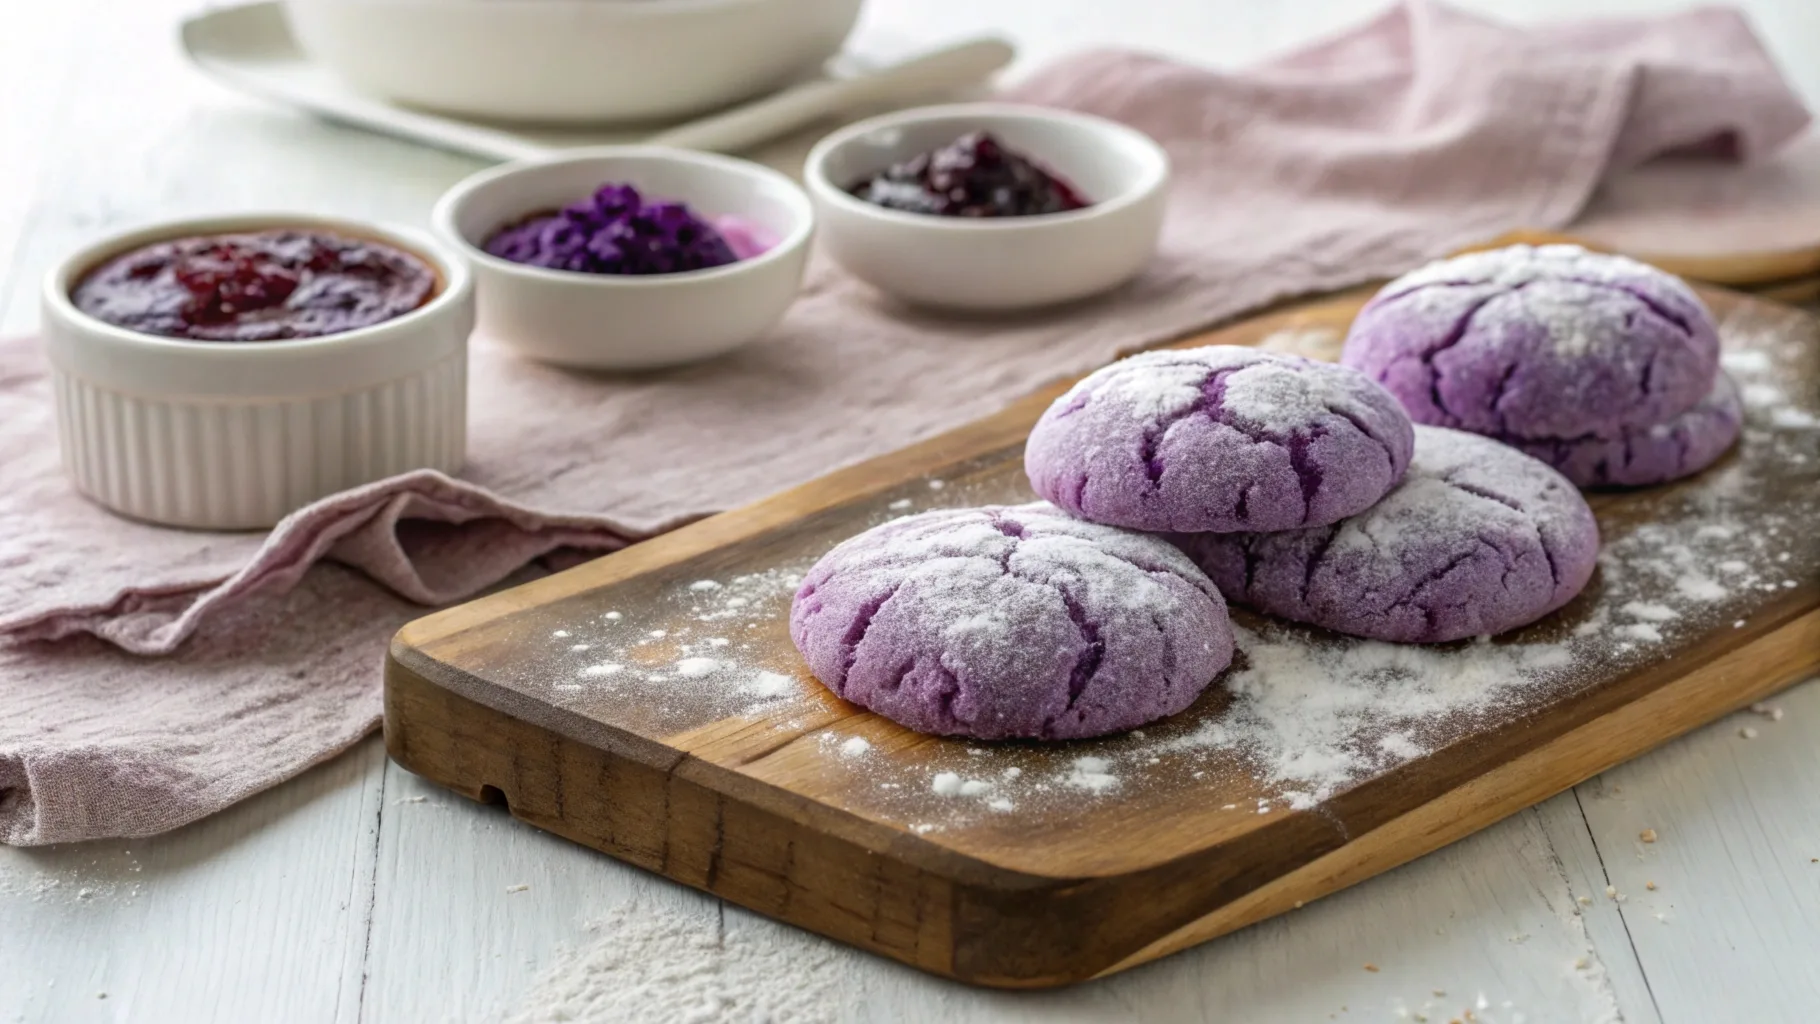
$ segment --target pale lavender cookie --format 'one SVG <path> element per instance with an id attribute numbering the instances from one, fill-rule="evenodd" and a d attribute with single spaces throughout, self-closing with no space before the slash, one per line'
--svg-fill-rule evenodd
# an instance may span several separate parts
<path id="1" fill-rule="evenodd" d="M 1025 452 L 1026 470 L 1036 493 L 1085 519 L 1153 531 L 1272 531 L 1327 524 L 1364 510 L 1392 488 L 1407 468 L 1412 442 L 1411 423 L 1394 396 L 1359 372 L 1335 365 L 1245 347 L 1216 346 L 1146 353 L 1117 362 L 1085 378 L 1050 407 L 1031 434 Z"/>
<path id="2" fill-rule="evenodd" d="M 1458 428 L 1507 439 L 1548 440 L 1607 437 L 1669 421 L 1707 396 L 1717 371 L 1719 342 L 1713 319 L 1693 291 L 1678 278 L 1627 258 L 1592 253 L 1575 246 L 1510 247 L 1435 262 L 1393 281 L 1366 305 L 1352 325 L 1340 362 L 1367 373 L 1397 395 L 1415 422 Z"/>
<path id="3" fill-rule="evenodd" d="M 1404 480 L 1376 506 L 1339 524 L 1290 532 L 1180 535 L 1177 540 L 1232 601 L 1271 614 L 1353 635 L 1399 642 L 1440 642 L 1501 633 L 1532 622 L 1570 601 L 1592 577 L 1600 538 L 1592 512 L 1574 486 L 1547 465 L 1493 440 L 1458 431 L 1418 425 L 1413 459 Z"/>
<path id="4" fill-rule="evenodd" d="M 1582 487 L 1645 486 L 1668 482 L 1697 473 L 1719 459 L 1736 442 L 1742 427 L 1742 409 L 1736 385 L 1721 371 L 1707 397 L 1683 414 L 1656 426 L 1627 428 L 1614 438 L 1588 437 L 1569 440 L 1541 441 L 1505 440 L 1510 444 L 1553 466 L 1572 482 Z"/>
<path id="5" fill-rule="evenodd" d="M 1232 658 L 1233 636 L 1222 597 L 1205 575 L 1166 540 L 1073 519 L 1044 502 L 1021 506 L 939 510 L 889 522 L 839 544 L 809 571 L 791 607 L 791 636 L 814 674 L 835 693 L 918 732 L 990 738 L 1073 739 L 1123 731 L 1185 709 Z"/>

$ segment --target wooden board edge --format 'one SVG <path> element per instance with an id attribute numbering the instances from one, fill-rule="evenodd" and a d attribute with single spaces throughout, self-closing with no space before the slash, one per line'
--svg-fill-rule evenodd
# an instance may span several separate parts
<path id="1" fill-rule="evenodd" d="M 1469 247 L 1467 251 L 1499 248 L 1510 245 L 1572 244 L 1599 252 L 1622 254 L 1680 277 L 1713 285 L 1746 289 L 1776 281 L 1801 277 L 1820 272 L 1820 246 L 1786 249 L 1707 254 L 1665 252 L 1649 253 L 1631 252 L 1599 239 L 1596 230 L 1590 235 L 1576 234 L 1571 227 L 1567 231 L 1517 230 L 1501 235 L 1482 244 Z"/>
<path id="2" fill-rule="evenodd" d="M 1585 724 L 1425 804 L 1161 938 L 1096 975 L 1103 978 L 1180 951 L 1311 902 L 1437 850 L 1679 736 L 1781 690 L 1820 668 L 1820 610 L 1814 610 L 1603 716 Z"/>

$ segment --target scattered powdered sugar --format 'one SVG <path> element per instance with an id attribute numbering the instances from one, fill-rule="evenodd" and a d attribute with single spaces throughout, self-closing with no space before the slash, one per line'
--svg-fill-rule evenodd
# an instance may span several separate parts
<path id="1" fill-rule="evenodd" d="M 1820 574 L 1820 552 L 1808 525 L 1820 518 L 1820 433 L 1788 425 L 1779 359 L 1732 350 L 1724 365 L 1765 401 L 1748 409 L 1742 451 L 1688 484 L 1650 492 L 1647 516 L 1608 517 L 1599 573 L 1564 621 L 1497 640 L 1422 646 L 1354 640 L 1239 613 L 1235 664 L 1193 710 L 1130 734 L 1073 744 L 927 742 L 907 752 L 830 728 L 811 747 L 825 771 L 851 781 L 849 809 L 930 836 L 980 822 L 1001 828 L 1089 813 L 1092 804 L 1155 792 L 1215 793 L 1243 815 L 1306 809 L 1395 768 L 1575 694 L 1579 687 L 1632 667 L 1678 656 L 1696 636 L 1755 623 L 1797 583 Z M 736 577 L 715 567 L 717 587 L 698 589 L 683 575 L 640 608 L 569 626 L 551 661 L 583 700 L 597 692 L 672 707 L 685 728 L 727 713 L 754 714 L 783 733 L 807 733 L 814 686 L 781 635 L 801 573 L 818 551 L 789 566 Z M 985 504 L 1015 497 L 971 477 L 955 489 Z M 577 642 L 593 646 L 587 657 L 566 653 Z M 662 673 L 662 684 L 645 684 L 645 673 Z M 659 641 L 643 640 L 654 628 L 668 631 Z M 1397 544 L 1396 536 L 1375 536 L 1374 544 Z"/>
<path id="2" fill-rule="evenodd" d="M 1389 756 L 1403 760 L 1408 760 L 1422 755 L 1423 749 L 1405 734 L 1399 732 L 1383 736 L 1378 742 L 1379 749 Z"/>
<path id="3" fill-rule="evenodd" d="M 1667 605 L 1653 602 L 1633 601 L 1627 603 L 1619 609 L 1621 613 L 1634 619 L 1651 622 L 1665 622 L 1679 617 L 1679 613 Z"/>
<path id="4" fill-rule="evenodd" d="M 852 970 L 851 955 L 824 939 L 801 930 L 777 925 L 733 908 L 725 909 L 725 925 L 711 907 L 692 914 L 653 899 L 622 905 L 586 927 L 586 945 L 563 953 L 533 984 L 523 1005 L 506 1019 L 512 1024 L 549 1024 L 576 1021 L 610 1021 L 619 1024 L 711 1024 L 730 1020 L 747 1024 L 831 1024 L 841 1018 L 845 1001 L 841 991 Z"/>
<path id="5" fill-rule="evenodd" d="M 1691 571 L 1677 578 L 1675 585 L 1677 590 L 1682 596 L 1699 601 L 1715 601 L 1725 598 L 1729 592 L 1727 588 L 1702 573 Z"/>
<path id="6" fill-rule="evenodd" d="M 1427 753 L 1430 742 L 1498 708 L 1511 705 L 1524 691 L 1561 674 L 1573 659 L 1561 644 L 1500 644 L 1476 642 L 1444 648 L 1365 641 L 1322 641 L 1291 627 L 1268 624 L 1257 629 L 1239 628 L 1239 645 L 1245 664 L 1227 676 L 1226 686 L 1236 697 L 1226 714 L 1208 719 L 1193 731 L 1160 742 L 1153 748 L 1163 753 L 1236 752 L 1267 782 L 1287 787 L 1284 796 L 1298 809 L 1322 800 L 1371 773 Z"/>
<path id="7" fill-rule="evenodd" d="M 1120 779 L 1109 772 L 1110 763 L 1106 758 L 1089 756 L 1075 759 L 1071 770 L 1063 780 L 1066 785 L 1074 788 L 1087 790 L 1094 793 L 1103 793 L 1118 787 Z"/>
<path id="8" fill-rule="evenodd" d="M 641 706 L 663 717 L 761 713 L 808 692 L 791 672 L 797 668 L 795 660 L 754 659 L 754 630 L 782 623 L 800 578 L 800 571 L 779 569 L 718 579 L 683 579 L 652 604 L 634 611 L 611 610 L 551 634 L 573 660 L 557 662 L 563 675 L 549 680 L 550 689 L 564 699 L 587 701 L 598 695 L 635 698 Z"/>
<path id="9" fill-rule="evenodd" d="M 1778 427 L 1800 429 L 1812 429 L 1820 426 L 1820 419 L 1808 411 L 1790 406 L 1783 406 L 1773 410 L 1770 415 L 1770 422 Z"/>
<path id="10" fill-rule="evenodd" d="M 792 677 L 768 670 L 760 670 L 749 679 L 744 688 L 745 692 L 761 698 L 776 698 L 792 692 L 796 687 L 796 682 Z"/>
<path id="11" fill-rule="evenodd" d="M 714 659 L 705 657 L 687 657 L 675 662 L 675 670 L 677 674 L 685 678 L 702 678 L 723 670 L 723 663 Z"/>
<path id="12" fill-rule="evenodd" d="M 1721 353 L 1721 365 L 1727 371 L 1736 374 L 1767 374 L 1775 368 L 1773 360 L 1769 353 L 1761 349 L 1753 348 L 1730 348 Z"/>
<path id="13" fill-rule="evenodd" d="M 1657 627 L 1648 623 L 1633 623 L 1616 627 L 1613 631 L 1615 635 L 1637 641 L 1654 643 L 1663 640 L 1663 635 Z"/>

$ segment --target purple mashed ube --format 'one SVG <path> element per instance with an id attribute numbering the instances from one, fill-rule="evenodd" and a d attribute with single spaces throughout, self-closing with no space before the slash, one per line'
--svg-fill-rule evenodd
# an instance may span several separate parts
<path id="1" fill-rule="evenodd" d="M 656 275 L 701 270 L 733 263 L 742 258 L 718 228 L 679 202 L 646 200 L 631 186 L 611 183 L 601 186 L 592 196 L 551 213 L 535 215 L 495 232 L 482 246 L 489 254 L 516 263 L 556 270 L 613 275 Z M 752 232 L 741 232 L 746 238 L 757 238 Z"/>
<path id="2" fill-rule="evenodd" d="M 1391 283 L 1366 305 L 1351 328 L 1340 362 L 1371 375 L 1397 396 L 1417 423 L 1458 428 L 1514 441 L 1566 441 L 1589 437 L 1613 438 L 1670 421 L 1699 403 L 1712 390 L 1720 348 L 1715 324 L 1697 296 L 1679 279 L 1631 259 L 1593 253 L 1575 246 L 1510 247 L 1434 262 Z"/>
<path id="3" fill-rule="evenodd" d="M 1025 453 L 1026 470 L 1037 493 L 1071 512 L 1096 522 L 1154 531 L 1270 531 L 1324 525 L 1363 511 L 1384 496 L 1403 476 L 1414 444 L 1411 423 L 1394 396 L 1360 372 L 1335 365 L 1235 345 L 1147 353 L 1117 362 L 1085 378 L 1052 405 L 1032 432 Z"/>
<path id="4" fill-rule="evenodd" d="M 1230 600 L 1262 612 L 1348 634 L 1396 642 L 1433 643 L 1501 633 L 1528 624 L 1563 606 L 1581 591 L 1594 572 L 1600 543 L 1597 522 L 1582 496 L 1567 479 L 1543 463 L 1492 439 L 1438 427 L 1416 426 L 1414 456 L 1402 482 L 1371 509 L 1334 525 L 1285 532 L 1177 535 L 1176 540 Z"/>
<path id="5" fill-rule="evenodd" d="M 1655 485 L 1690 476 L 1715 463 L 1735 442 L 1741 432 L 1743 413 L 1736 385 L 1721 371 L 1707 397 L 1685 413 L 1655 426 L 1628 428 L 1615 437 L 1586 437 L 1569 440 L 1535 441 L 1505 439 L 1507 443 L 1551 465 L 1579 487 L 1631 487 Z"/>
<path id="6" fill-rule="evenodd" d="M 1208 578 L 1164 539 L 1077 520 L 1044 503 L 1020 506 L 938 510 L 885 523 L 837 545 L 811 569 L 791 606 L 792 639 L 817 678 L 842 697 L 918 732 L 990 739 L 1074 739 L 1128 730 L 1187 708 L 1230 661 L 1234 640 L 1223 599 Z"/>

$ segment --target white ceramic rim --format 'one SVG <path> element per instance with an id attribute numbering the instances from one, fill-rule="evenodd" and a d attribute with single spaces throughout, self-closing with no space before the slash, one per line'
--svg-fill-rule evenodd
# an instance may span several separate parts
<path id="1" fill-rule="evenodd" d="M 990 233 L 1076 223 L 1114 215 L 1139 203 L 1167 183 L 1172 169 L 1167 152 L 1151 137 L 1124 124 L 1094 115 L 1032 105 L 984 102 L 925 106 L 880 115 L 843 127 L 817 142 L 805 160 L 804 183 L 817 198 L 850 212 L 887 222 L 955 232 Z M 952 118 L 965 118 L 974 116 L 1064 123 L 1130 142 L 1152 159 L 1143 177 L 1122 193 L 1079 210 L 1014 217 L 949 217 L 895 210 L 859 199 L 827 177 L 826 165 L 829 155 L 864 135 L 877 130 Z M 1066 169 L 1054 168 L 1058 174 L 1066 174 Z"/>
<path id="2" fill-rule="evenodd" d="M 625 145 L 577 148 L 552 156 L 523 159 L 475 173 L 450 188 L 437 202 L 430 217 L 437 233 L 467 258 L 496 273 L 534 280 L 603 289 L 652 289 L 682 287 L 748 273 L 778 261 L 806 245 L 816 225 L 813 204 L 801 186 L 775 169 L 745 159 L 660 146 Z M 598 274 L 550 269 L 513 262 L 488 253 L 457 229 L 458 212 L 473 194 L 500 181 L 553 166 L 591 163 L 605 159 L 627 159 L 690 164 L 781 186 L 797 216 L 794 229 L 762 254 L 716 267 L 665 274 L 633 275 Z"/>
<path id="3" fill-rule="evenodd" d="M 473 288 L 472 275 L 465 263 L 421 231 L 307 213 L 261 211 L 162 221 L 105 237 L 63 258 L 44 278 L 41 297 L 48 310 L 112 344 L 164 355 L 208 359 L 225 363 L 267 359 L 277 353 L 312 356 L 329 349 L 363 349 L 395 342 L 397 332 L 442 315 L 448 308 L 464 301 Z M 346 237 L 383 242 L 427 262 L 440 277 L 440 289 L 427 302 L 399 316 L 360 328 L 308 338 L 239 343 L 175 338 L 134 331 L 94 317 L 76 307 L 70 294 L 79 278 L 111 259 L 151 244 L 182 238 L 275 229 L 280 228 L 316 229 Z"/>

